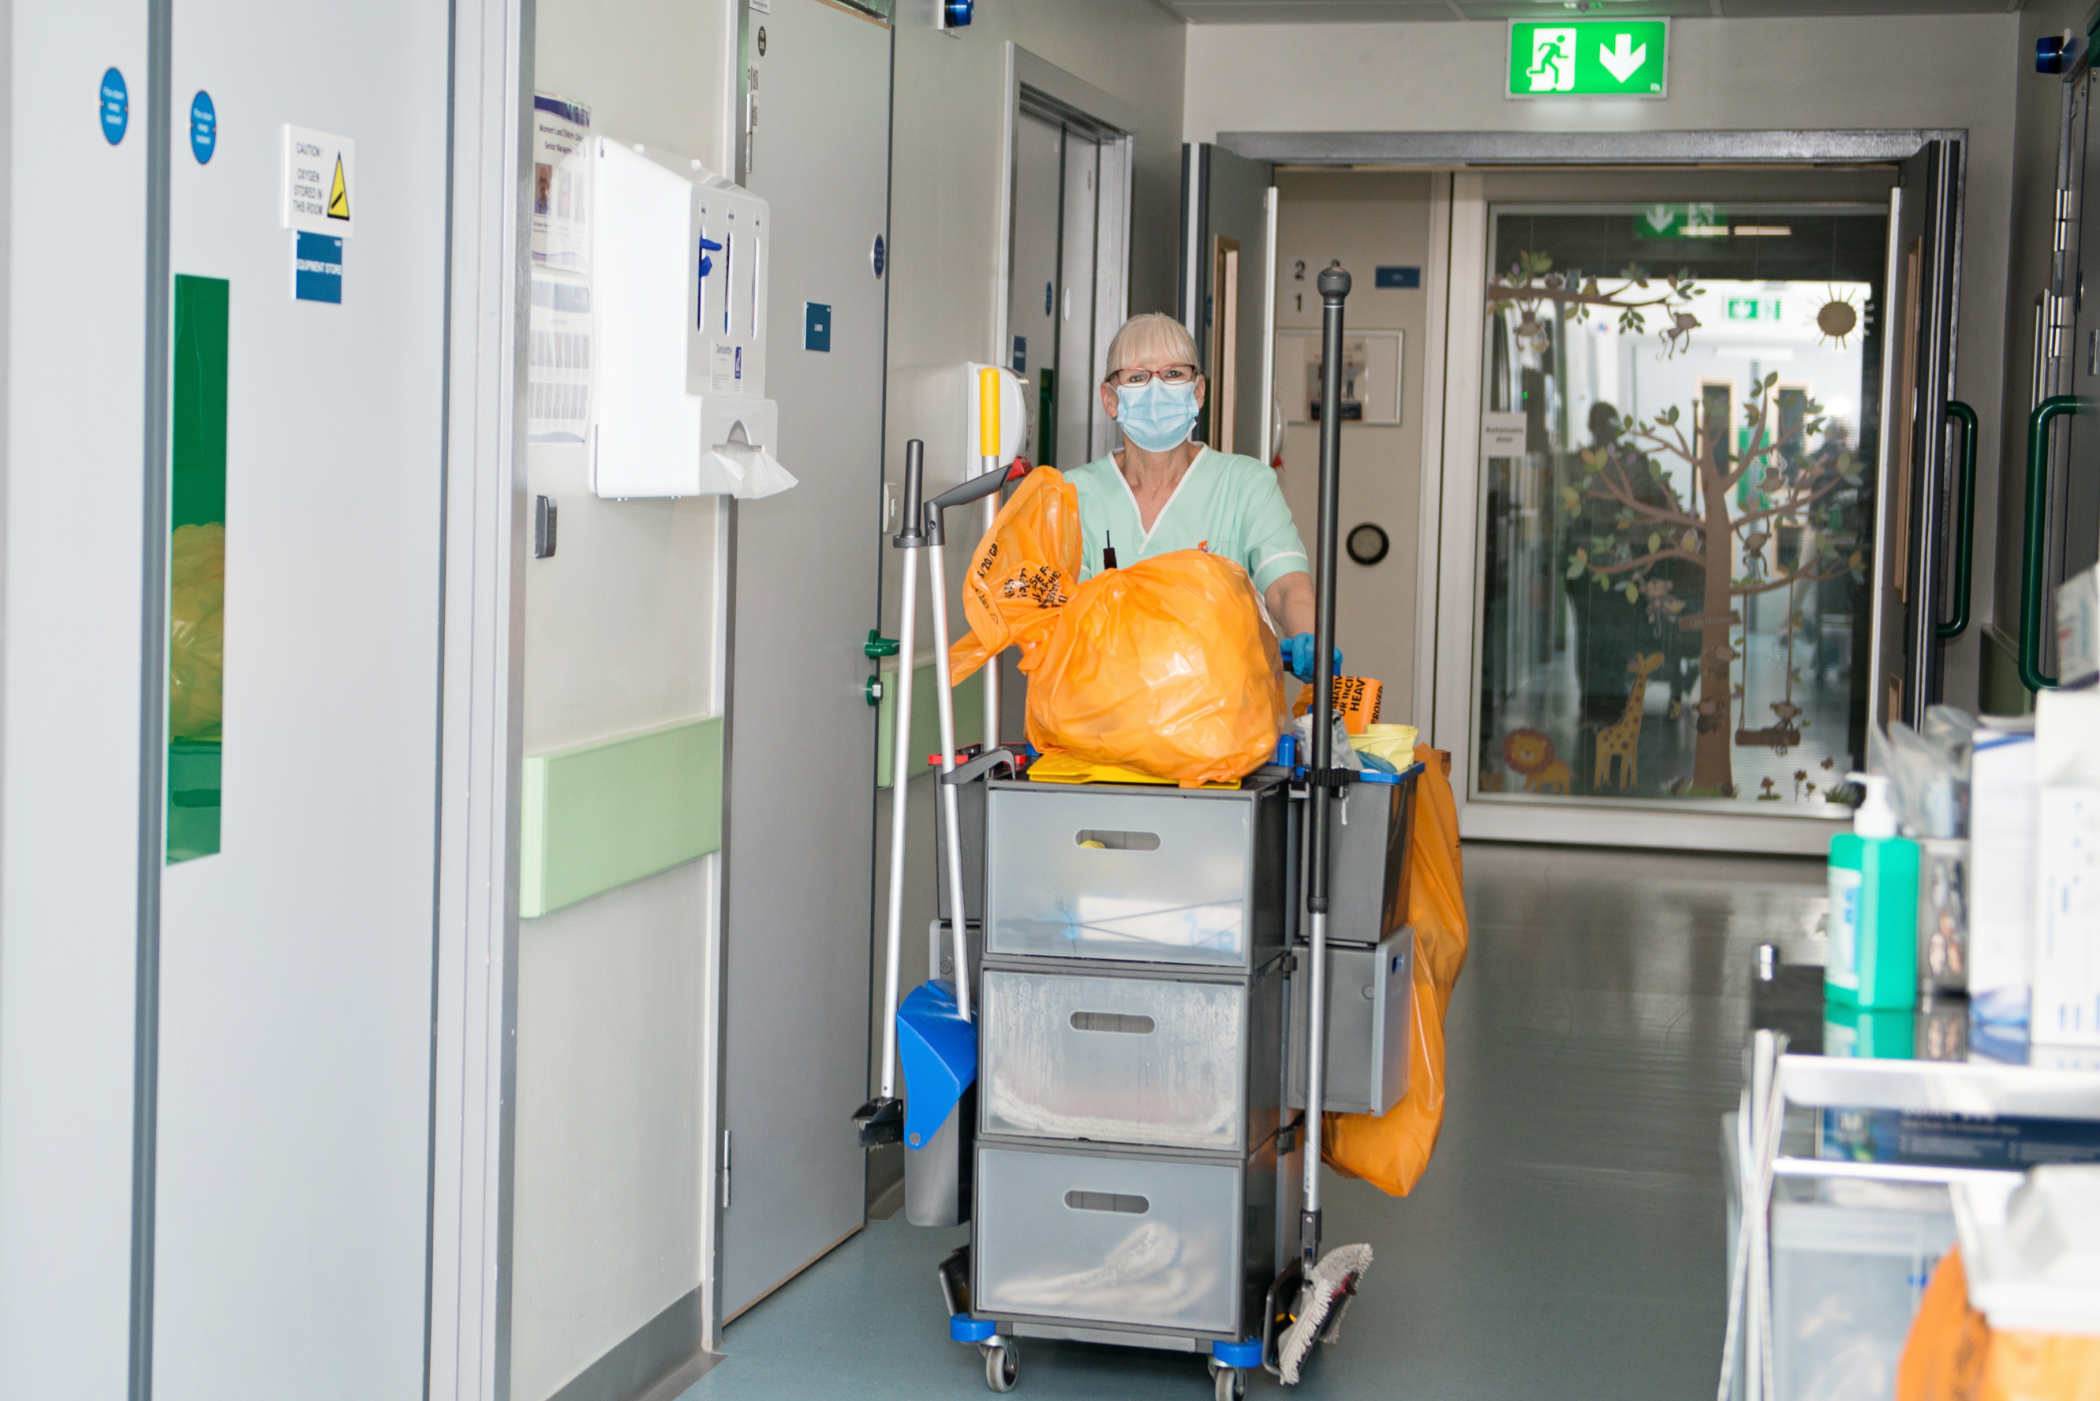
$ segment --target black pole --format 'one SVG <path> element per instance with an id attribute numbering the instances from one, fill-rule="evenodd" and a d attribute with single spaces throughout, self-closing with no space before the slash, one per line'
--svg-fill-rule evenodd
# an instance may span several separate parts
<path id="1" fill-rule="evenodd" d="M 1344 303 L 1352 285 L 1349 272 L 1332 266 L 1319 272 L 1317 283 L 1322 299 L 1322 333 L 1323 351 L 1316 565 L 1316 605 L 1314 702 L 1311 708 L 1312 784 L 1307 910 L 1319 914 L 1328 910 L 1332 741 L 1333 662 L 1342 376 Z"/>

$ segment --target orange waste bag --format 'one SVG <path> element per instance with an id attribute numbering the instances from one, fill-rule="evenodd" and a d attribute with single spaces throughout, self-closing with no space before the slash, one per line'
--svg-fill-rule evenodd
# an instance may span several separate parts
<path id="1" fill-rule="evenodd" d="M 1426 768 L 1416 785 L 1409 918 L 1416 931 L 1416 955 L 1413 967 L 1414 1015 L 1412 1019 L 1408 1090 L 1386 1115 L 1324 1114 L 1323 1160 L 1342 1174 L 1366 1180 L 1392 1196 L 1406 1195 L 1418 1181 L 1435 1148 L 1444 1110 L 1445 1045 L 1443 1029 L 1451 994 L 1467 957 L 1469 939 L 1454 796 L 1449 782 L 1450 754 L 1419 744 L 1413 754 Z"/>
<path id="2" fill-rule="evenodd" d="M 967 677 L 1009 646 L 1020 647 L 1020 671 L 1029 675 L 1027 733 L 1035 748 L 1089 764 L 1117 766 L 1185 786 L 1236 780 L 1272 758 L 1284 721 L 1283 671 L 1279 649 L 1250 578 L 1239 564 L 1201 551 L 1178 551 L 1078 582 L 1082 556 L 1077 493 L 1054 468 L 1035 468 L 1000 511 L 971 559 L 963 606 L 972 631 L 950 648 L 951 685 Z"/>
<path id="3" fill-rule="evenodd" d="M 963 611 L 972 629 L 950 649 L 951 685 L 960 682 L 1010 645 L 1022 648 L 1021 670 L 1034 670 L 1033 658 L 1077 587 L 1083 558 L 1077 492 L 1054 467 L 1033 468 L 997 515 L 973 556 L 965 584 Z"/>
<path id="4" fill-rule="evenodd" d="M 1899 1360 L 1895 1393 L 1898 1401 L 2100 1401 L 2100 1336 L 1991 1330 L 1984 1315 L 1969 1304 L 1965 1270 L 1958 1246 L 1943 1256 L 1929 1280 Z"/>
<path id="5" fill-rule="evenodd" d="M 1027 706 L 1027 737 L 1041 752 L 1061 751 L 1091 763 L 1118 765 L 1186 786 L 1238 779 L 1272 759 L 1286 714 L 1280 651 L 1249 574 L 1238 563 L 1198 550 L 1182 550 L 1100 574 L 1080 585 L 1036 656 L 1020 663 L 1031 674 Z"/>

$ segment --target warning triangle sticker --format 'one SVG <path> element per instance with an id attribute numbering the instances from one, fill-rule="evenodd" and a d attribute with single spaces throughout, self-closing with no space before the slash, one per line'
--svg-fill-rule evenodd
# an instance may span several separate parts
<path id="1" fill-rule="evenodd" d="M 326 213 L 328 218 L 346 221 L 351 219 L 349 200 L 342 158 L 339 152 L 336 161 Z"/>

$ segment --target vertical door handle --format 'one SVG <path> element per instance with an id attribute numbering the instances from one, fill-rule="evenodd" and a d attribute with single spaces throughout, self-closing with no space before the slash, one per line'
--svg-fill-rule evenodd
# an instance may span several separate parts
<path id="1" fill-rule="evenodd" d="M 2030 413 L 2028 437 L 2028 485 L 2018 660 L 2019 677 L 2031 692 L 2056 687 L 2059 681 L 2041 672 L 2043 603 L 2046 590 L 2044 538 L 2047 525 L 2050 425 L 2059 417 L 2078 414 L 2083 406 L 2075 395 L 2058 395 L 2046 399 Z"/>
<path id="2" fill-rule="evenodd" d="M 1969 623 L 1971 610 L 1975 463 L 1978 428 L 1977 416 L 1971 405 L 1950 399 L 1945 406 L 1946 414 L 1961 423 L 1962 443 L 1959 458 L 1959 477 L 1954 502 L 1954 555 L 1953 602 L 1951 616 L 1937 626 L 1937 636 L 1945 642 L 1962 636 Z"/>

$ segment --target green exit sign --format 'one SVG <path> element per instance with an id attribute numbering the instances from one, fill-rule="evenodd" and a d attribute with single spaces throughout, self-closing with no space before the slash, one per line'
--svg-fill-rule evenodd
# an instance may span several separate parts
<path id="1" fill-rule="evenodd" d="M 1514 98 L 1619 97 L 1651 99 L 1666 97 L 1669 20 L 1598 20 L 1510 21 L 1507 96 Z"/>
<path id="2" fill-rule="evenodd" d="M 1781 303 L 1774 299 L 1741 298 L 1731 297 L 1726 300 L 1726 317 L 1733 322 L 1742 320 L 1776 322 L 1781 318 Z"/>

